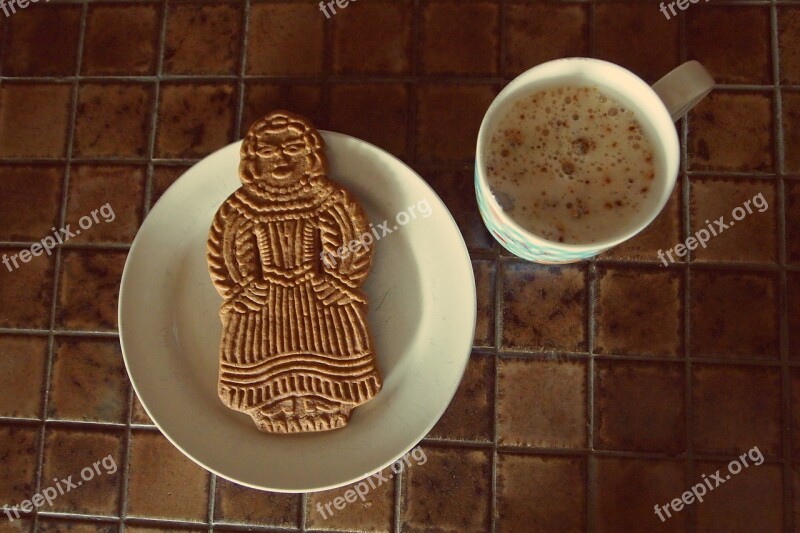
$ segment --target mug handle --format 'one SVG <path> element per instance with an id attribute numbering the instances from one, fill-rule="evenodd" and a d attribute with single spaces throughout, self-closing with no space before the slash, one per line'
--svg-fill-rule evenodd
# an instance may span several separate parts
<path id="1" fill-rule="evenodd" d="M 683 117 L 707 95 L 711 92 L 715 85 L 715 81 L 704 67 L 698 61 L 692 60 L 684 63 L 674 69 L 657 81 L 652 87 L 665 105 L 673 120 L 676 121 Z"/>

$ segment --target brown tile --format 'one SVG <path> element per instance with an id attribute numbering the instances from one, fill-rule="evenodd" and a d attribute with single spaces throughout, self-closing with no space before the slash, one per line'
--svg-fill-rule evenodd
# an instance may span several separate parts
<path id="1" fill-rule="evenodd" d="M 346 16 L 333 18 L 332 70 L 338 74 L 379 74 L 394 75 L 408 73 L 410 69 L 412 34 L 413 4 L 405 2 L 351 3 L 348 7 Z M 369 50 L 368 55 L 363 52 Z"/>
<path id="2" fill-rule="evenodd" d="M 425 1 L 420 5 L 420 29 L 419 52 L 421 73 L 428 74 L 495 75 L 499 71 L 499 5 L 494 2 L 473 2 Z"/>
<path id="3" fill-rule="evenodd" d="M 791 399 L 790 414 L 791 420 L 788 421 L 793 429 L 793 432 L 791 440 L 792 444 L 792 455 L 796 458 L 800 459 L 800 369 L 793 367 L 790 371 L 790 393 Z"/>
<path id="4" fill-rule="evenodd" d="M 427 437 L 479 441 L 491 441 L 493 437 L 493 403 L 495 376 L 495 369 L 493 357 L 489 355 L 473 354 L 470 359 L 463 378 L 453 399 L 442 417 L 431 431 Z"/>
<path id="5" fill-rule="evenodd" d="M 178 166 L 155 165 L 153 171 L 150 205 L 152 207 L 173 183 L 191 167 L 182 165 Z"/>
<path id="6" fill-rule="evenodd" d="M 66 156 L 66 143 L 69 127 L 69 115 L 72 96 L 72 85 L 64 83 L 4 83 L 0 90 L 0 157 L 23 157 L 58 158 Z"/>
<path id="7" fill-rule="evenodd" d="M 784 142 L 784 166 L 786 172 L 795 173 L 800 173 L 800 92 L 784 92 L 782 95 Z"/>
<path id="8" fill-rule="evenodd" d="M 781 65 L 780 63 L 781 82 L 785 84 L 791 83 L 796 84 L 800 83 L 800 6 L 779 6 L 777 10 L 778 16 L 778 38 L 779 44 Z"/>
<path id="9" fill-rule="evenodd" d="M 37 257 L 31 257 L 29 249 L 11 248 L 0 248 L 0 259 L 3 265 L 0 269 L 0 327 L 48 329 L 50 322 L 50 308 L 52 301 L 54 261 L 54 256 L 41 255 Z"/>
<path id="10" fill-rule="evenodd" d="M 324 116 L 321 85 L 317 84 L 283 83 L 270 83 L 251 81 L 247 81 L 246 86 L 244 108 L 240 134 L 244 136 L 251 125 L 257 120 L 276 109 L 285 109 L 299 114 L 307 118 L 318 128 L 323 129 L 328 127 L 328 123 Z"/>
<path id="11" fill-rule="evenodd" d="M 777 312 L 778 289 L 775 277 L 767 273 L 736 273 L 705 270 L 694 270 L 691 279 L 691 327 L 690 344 L 692 357 L 720 357 L 735 358 L 739 357 L 772 358 L 778 357 L 778 336 L 779 324 Z M 757 307 L 751 304 L 758 301 Z"/>
<path id="12" fill-rule="evenodd" d="M 679 512 L 661 522 L 654 510 L 654 505 L 667 503 L 686 490 L 685 467 L 683 461 L 596 457 L 596 489 L 595 516 L 597 533 L 617 533 L 623 531 L 663 531 L 678 532 L 686 530 L 687 513 Z"/>
<path id="13" fill-rule="evenodd" d="M 796 263 L 800 262 L 800 181 L 794 180 L 784 180 L 785 200 L 785 216 L 786 254 L 788 262 Z"/>
<path id="14" fill-rule="evenodd" d="M 687 11 L 687 51 L 688 59 L 695 59 L 701 62 L 708 70 L 717 83 L 733 83 L 769 84 L 772 82 L 770 44 L 770 11 L 768 6 L 718 6 L 706 5 Z M 741 37 L 747 35 L 747 40 Z"/>
<path id="15" fill-rule="evenodd" d="M 97 330 L 108 331 L 117 329 L 117 310 L 119 286 L 127 252 L 106 250 L 99 251 L 79 250 L 70 250 L 63 254 L 62 268 L 56 322 L 60 328 L 75 330 Z"/>
<path id="16" fill-rule="evenodd" d="M 99 523 L 82 522 L 70 520 L 58 519 L 46 519 L 40 518 L 37 527 L 37 532 L 42 533 L 60 533 L 64 532 L 75 533 L 115 533 L 119 531 L 118 526 Z M 127 527 L 125 531 L 131 531 Z"/>
<path id="17" fill-rule="evenodd" d="M 503 284 L 503 307 L 501 343 L 504 348 L 543 351 L 555 350 L 582 351 L 586 350 L 586 271 L 580 267 L 546 267 L 529 263 L 504 263 L 501 269 Z"/>
<path id="18" fill-rule="evenodd" d="M 499 533 L 527 531 L 546 531 L 577 532 L 586 530 L 587 467 L 585 458 L 575 457 L 520 455 L 500 453 L 498 457 L 497 474 L 497 529 Z"/>
<path id="19" fill-rule="evenodd" d="M 67 76 L 75 74 L 81 14 L 80 6 L 56 5 L 48 6 L 40 5 L 27 8 L 24 15 L 11 18 L 8 22 L 8 40 L 7 49 L 14 52 L 5 54 L 4 74 L 14 76 Z"/>
<path id="20" fill-rule="evenodd" d="M 70 231 L 81 231 L 70 241 L 75 242 L 100 242 L 131 243 L 142 221 L 142 209 L 146 171 L 145 166 L 111 166 L 77 165 L 72 168 L 69 185 L 66 221 L 71 224 Z"/>
<path id="21" fill-rule="evenodd" d="M 13 507 L 18 505 L 21 501 L 31 497 L 34 493 L 39 432 L 38 428 L 32 427 L 18 427 L 0 426 L 0 501 Z M 3 522 L 7 522 L 4 516 Z"/>
<path id="22" fill-rule="evenodd" d="M 189 521 L 203 521 L 207 519 L 208 510 L 207 499 L 209 478 L 208 473 L 185 456 L 159 433 L 135 431 L 132 433 L 128 503 L 128 515 L 155 518 L 177 519 Z"/>
<path id="23" fill-rule="evenodd" d="M 13 522 L 7 521 L 0 523 L 0 533 L 30 533 L 33 529 L 33 520 L 29 518 L 24 518 L 16 519 Z"/>
<path id="24" fill-rule="evenodd" d="M 225 523 L 255 524 L 289 528 L 298 527 L 301 501 L 299 494 L 283 494 L 257 490 L 246 487 L 218 478 L 216 483 L 215 510 L 215 521 Z"/>
<path id="25" fill-rule="evenodd" d="M 438 531 L 483 532 L 488 531 L 491 493 L 491 454 L 484 450 L 423 447 L 427 462 L 408 469 L 404 475 L 403 500 L 401 504 L 401 526 L 403 531 L 412 532 L 430 531 L 434 520 Z"/>
<path id="26" fill-rule="evenodd" d="M 16 511 L 12 511 L 12 517 L 15 521 L 6 520 L 4 523 L 0 523 L 0 533 L 21 533 L 23 532 L 28 533 L 33 531 L 33 523 L 32 514 L 27 514 Z M 21 516 L 18 519 L 13 513 L 15 512 Z M 38 529 L 34 531 L 38 531 Z"/>
<path id="27" fill-rule="evenodd" d="M 157 157 L 170 158 L 181 158 L 202 157 L 224 146 L 234 139 L 234 114 L 236 105 L 237 91 L 233 84 L 209 84 L 169 83 L 162 85 L 159 110 L 156 146 L 155 150 Z"/>
<path id="28" fill-rule="evenodd" d="M 789 356 L 796 359 L 800 358 L 800 273 L 796 272 L 787 272 L 787 290 L 788 312 L 789 346 Z"/>
<path id="29" fill-rule="evenodd" d="M 694 446 L 696 452 L 735 454 L 756 446 L 767 456 L 779 455 L 782 449 L 781 384 L 780 369 L 767 367 L 744 367 L 725 365 L 696 365 L 692 366 L 692 415 Z"/>
<path id="30" fill-rule="evenodd" d="M 595 353 L 634 355 L 679 356 L 683 354 L 683 273 L 679 270 L 624 268 L 600 268 L 597 289 L 597 302 L 595 312 Z"/>
<path id="31" fill-rule="evenodd" d="M 498 376 L 499 376 L 497 405 L 498 445 L 522 445 L 540 447 L 582 448 L 587 445 L 587 365 L 583 362 L 555 361 L 500 358 Z"/>
<path id="32" fill-rule="evenodd" d="M 708 96 L 689 113 L 689 130 L 688 149 L 689 165 L 692 170 L 763 171 L 768 172 L 773 169 L 773 135 L 772 102 L 769 93 L 723 92 L 716 91 Z"/>
<path id="33" fill-rule="evenodd" d="M 696 472 L 712 474 L 718 470 L 725 484 L 716 488 L 705 497 L 703 502 L 694 504 L 697 520 L 697 531 L 724 531 L 728 532 L 741 531 L 783 531 L 783 473 L 780 465 L 772 464 L 762 464 L 757 466 L 748 460 L 748 466 L 735 475 L 729 474 L 729 463 L 711 462 L 696 462 Z M 699 473 L 694 483 L 703 483 Z"/>
<path id="34" fill-rule="evenodd" d="M 163 68 L 166 73 L 175 74 L 238 74 L 240 50 L 242 38 L 242 21 L 241 6 L 237 4 L 216 4 L 189 3 L 168 5 L 168 9 Z"/>
<path id="35" fill-rule="evenodd" d="M 477 296 L 477 317 L 474 345 L 493 346 L 495 343 L 495 269 L 493 262 L 485 261 L 473 260 L 473 269 L 475 277 Z"/>
<path id="36" fill-rule="evenodd" d="M 685 384 L 683 364 L 646 363 L 622 361 L 597 361 L 595 365 L 594 395 L 595 447 L 608 450 L 679 453 L 685 451 Z"/>
<path id="37" fill-rule="evenodd" d="M 326 43 L 325 18 L 315 3 L 257 3 L 251 6 L 248 33 L 248 41 L 246 55 L 246 68 L 248 74 L 278 74 L 289 75 L 318 74 L 322 71 Z"/>
<path id="38" fill-rule="evenodd" d="M 341 488 L 308 494 L 308 501 L 306 509 L 306 528 L 339 531 L 384 532 L 388 533 L 393 531 L 394 499 L 395 494 L 392 468 L 385 468 L 382 472 Z"/>
<path id="39" fill-rule="evenodd" d="M 331 89 L 330 129 L 361 138 L 382 148 L 403 159 L 407 153 L 408 116 L 409 112 L 409 92 L 407 86 L 402 84 L 384 84 L 358 84 L 334 85 Z"/>
<path id="40" fill-rule="evenodd" d="M 0 416 L 39 418 L 41 414 L 45 367 L 47 359 L 48 345 L 47 337 L 21 336 L 0 335 Z"/>
<path id="41" fill-rule="evenodd" d="M 661 264 L 657 251 L 670 249 L 681 240 L 682 222 L 682 208 L 679 200 L 681 196 L 681 184 L 679 180 L 675 187 L 669 200 L 662 211 L 650 225 L 637 235 L 631 239 L 622 243 L 599 256 L 600 260 L 607 258 L 612 259 L 646 261 Z M 676 257 L 679 262 L 683 258 Z"/>
<path id="42" fill-rule="evenodd" d="M 128 383 L 118 338 L 108 339 L 58 338 L 54 352 L 48 409 L 48 418 L 88 421 L 124 423 L 127 415 L 128 391 Z"/>
<path id="43" fill-rule="evenodd" d="M 53 501 L 52 510 L 56 511 L 111 516 L 119 514 L 119 489 L 122 478 L 122 462 L 123 432 L 77 430 L 53 428 L 46 429 L 42 479 L 42 487 L 60 485 L 63 489 L 67 488 L 62 481 L 54 482 L 53 479 L 63 480 L 72 475 L 71 480 L 77 487 L 70 490 Z"/>
<path id="44" fill-rule="evenodd" d="M 616 63 L 630 70 L 652 84 L 679 64 L 679 23 L 675 20 L 667 20 L 660 11 L 647 3 L 613 2 L 601 2 L 596 5 L 595 18 L 595 57 Z"/>
<path id="45" fill-rule="evenodd" d="M 73 154 L 79 157 L 108 157 L 121 158 L 125 157 L 140 158 L 147 156 L 150 135 L 154 93 L 152 84 L 127 83 L 123 84 L 113 83 L 108 84 L 88 83 L 80 86 L 76 121 Z"/>
<path id="46" fill-rule="evenodd" d="M 0 170 L 0 239 L 11 241 L 38 241 L 52 233 L 52 227 L 59 224 L 60 210 L 64 170 L 63 166 L 47 165 L 26 166 L 18 165 L 1 165 Z"/>
<path id="47" fill-rule="evenodd" d="M 483 116 L 497 93 L 496 87 L 489 85 L 428 84 L 418 86 L 416 94 L 417 103 L 416 126 L 416 156 L 419 161 L 469 161 L 474 159 L 476 139 Z"/>
<path id="48" fill-rule="evenodd" d="M 543 62 L 564 57 L 580 57 L 589 55 L 589 7 L 582 4 L 567 4 L 521 2 L 508 4 L 506 15 L 506 76 L 514 76 Z"/>
<path id="49" fill-rule="evenodd" d="M 133 404 L 131 411 L 131 423 L 133 424 L 148 425 L 153 426 L 154 424 L 145 410 L 143 406 L 138 398 L 134 392 Z"/>
<path id="50" fill-rule="evenodd" d="M 159 33 L 161 24 L 161 10 L 158 4 L 144 3 L 134 4 L 120 3 L 112 4 L 93 4 L 88 11 L 83 49 L 82 72 L 86 75 L 142 75 L 155 73 L 158 50 Z"/>
<path id="51" fill-rule="evenodd" d="M 492 247 L 493 239 L 483 223 L 480 215 L 475 197 L 472 193 L 474 180 L 474 173 L 471 166 L 466 166 L 454 169 L 420 169 L 420 173 L 443 201 L 454 218 L 469 249 L 488 249 Z"/>
<path id="52" fill-rule="evenodd" d="M 778 245 L 776 186 L 774 180 L 755 180 L 715 178 L 692 178 L 690 182 L 690 235 L 705 240 L 707 244 L 691 243 L 697 248 L 690 252 L 694 261 L 723 261 L 776 262 Z M 724 216 L 723 224 L 731 227 L 721 231 L 716 221 Z"/>

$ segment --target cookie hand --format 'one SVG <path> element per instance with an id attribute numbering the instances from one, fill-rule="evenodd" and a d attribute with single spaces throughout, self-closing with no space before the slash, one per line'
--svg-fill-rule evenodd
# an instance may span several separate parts
<path id="1" fill-rule="evenodd" d="M 253 281 L 243 287 L 232 297 L 226 300 L 222 307 L 223 312 L 231 312 L 246 313 L 252 311 L 258 311 L 266 305 L 268 289 L 268 284 L 263 284 Z"/>

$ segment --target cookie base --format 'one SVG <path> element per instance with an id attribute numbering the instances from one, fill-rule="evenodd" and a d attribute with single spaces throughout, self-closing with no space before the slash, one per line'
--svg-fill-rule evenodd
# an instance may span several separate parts
<path id="1" fill-rule="evenodd" d="M 331 430 L 347 426 L 354 405 L 336 402 L 317 396 L 300 396 L 269 403 L 261 406 L 248 412 L 256 424 L 259 430 L 271 433 L 294 433 Z"/>

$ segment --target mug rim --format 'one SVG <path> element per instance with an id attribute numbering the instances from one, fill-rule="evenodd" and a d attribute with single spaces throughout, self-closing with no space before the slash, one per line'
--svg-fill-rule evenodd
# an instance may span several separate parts
<path id="1" fill-rule="evenodd" d="M 482 194 L 489 205 L 489 209 L 495 213 L 502 223 L 512 228 L 525 237 L 530 243 L 575 253 L 586 252 L 588 256 L 595 255 L 630 239 L 648 227 L 661 212 L 668 201 L 674 189 L 680 169 L 680 148 L 677 133 L 674 127 L 666 131 L 656 125 L 665 119 L 670 125 L 674 123 L 665 105 L 648 83 L 631 71 L 617 64 L 597 58 L 571 57 L 547 61 L 522 72 L 510 81 L 495 97 L 484 115 L 480 126 L 476 144 L 475 175 L 481 190 L 476 193 Z M 651 110 L 635 106 L 639 112 L 649 117 L 658 138 L 652 140 L 663 144 L 671 145 L 676 155 L 671 162 L 666 154 L 664 164 L 667 182 L 658 202 L 640 224 L 615 238 L 586 244 L 564 243 L 551 240 L 531 232 L 506 213 L 491 191 L 484 168 L 485 164 L 482 149 L 487 136 L 488 120 L 496 113 L 496 109 L 506 98 L 509 92 L 517 89 L 521 78 L 529 76 L 536 71 L 551 68 L 558 63 L 591 63 L 610 69 L 627 78 L 641 89 L 646 89 L 658 105 Z M 600 81 L 594 80 L 601 89 L 609 86 Z M 669 172 L 670 166 L 674 166 L 674 172 Z M 666 145 L 663 152 L 670 152 Z M 555 75 L 551 80 L 560 77 Z"/>

